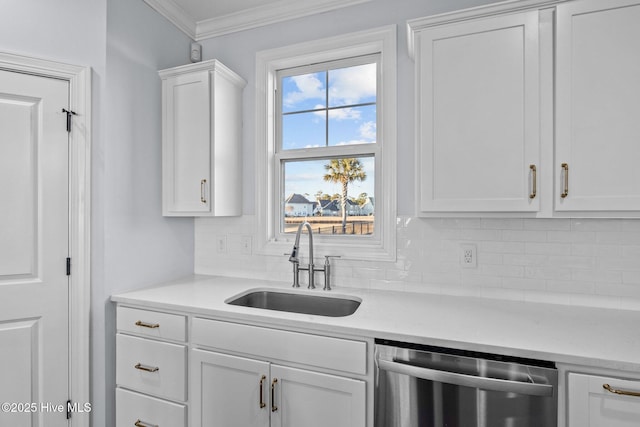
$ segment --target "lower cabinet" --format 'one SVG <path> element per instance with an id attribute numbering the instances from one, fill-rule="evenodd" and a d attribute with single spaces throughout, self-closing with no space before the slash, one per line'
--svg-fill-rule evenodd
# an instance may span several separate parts
<path id="1" fill-rule="evenodd" d="M 119 305 L 117 311 L 116 360 L 116 427 L 370 427 L 373 423 L 373 396 L 371 340 L 335 337 L 198 317 L 191 314 L 166 313 Z"/>
<path id="2" fill-rule="evenodd" d="M 611 377 L 569 372 L 568 375 L 567 394 L 568 418 L 567 427 L 636 427 L 640 425 L 640 380 L 628 380 Z"/>
<path id="3" fill-rule="evenodd" d="M 191 359 L 192 413 L 193 427 L 217 425 L 252 427 L 272 426 L 339 427 L 366 427 L 366 385 L 364 381 L 289 367 L 258 360 L 201 350 L 193 350 Z"/>

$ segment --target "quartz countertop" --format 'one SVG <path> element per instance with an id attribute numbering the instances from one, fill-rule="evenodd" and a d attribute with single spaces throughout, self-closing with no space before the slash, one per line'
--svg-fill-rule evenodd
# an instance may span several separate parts
<path id="1" fill-rule="evenodd" d="M 321 289 L 309 290 L 304 287 L 294 289 L 287 283 L 262 280 L 199 275 L 194 275 L 149 288 L 115 295 L 112 301 L 146 308 L 177 311 L 199 315 L 276 327 L 294 328 L 305 331 L 401 341 L 545 360 L 563 363 L 640 372 L 640 311 L 631 311 L 467 297 L 450 296 L 422 293 L 397 292 L 338 287 L 327 293 Z M 360 298 L 362 302 L 355 314 L 345 317 L 329 317 L 276 311 L 230 305 L 224 302 L 236 295 L 255 288 L 276 288 L 288 292 L 311 293 L 322 296 L 348 296 Z"/>

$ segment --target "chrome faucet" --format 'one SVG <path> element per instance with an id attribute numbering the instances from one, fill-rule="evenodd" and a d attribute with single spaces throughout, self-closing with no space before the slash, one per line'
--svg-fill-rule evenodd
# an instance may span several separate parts
<path id="1" fill-rule="evenodd" d="M 332 257 L 339 258 L 339 256 L 325 256 L 325 263 L 323 267 L 317 269 L 314 265 L 313 238 L 313 234 L 311 226 L 306 220 L 298 226 L 294 245 L 292 251 L 289 255 L 289 260 L 293 265 L 293 288 L 299 288 L 299 270 L 308 271 L 308 289 L 315 289 L 315 272 L 319 271 L 323 271 L 325 275 L 324 286 L 323 290 L 331 290 L 330 283 L 330 266 L 329 259 Z M 298 254 L 299 252 L 300 237 L 302 230 L 305 226 L 308 232 L 309 246 L 309 264 L 305 267 L 300 267 Z"/>

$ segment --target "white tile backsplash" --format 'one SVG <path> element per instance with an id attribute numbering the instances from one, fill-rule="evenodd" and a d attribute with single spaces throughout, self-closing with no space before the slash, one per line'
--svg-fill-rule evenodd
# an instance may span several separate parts
<path id="1" fill-rule="evenodd" d="M 480 297 L 640 310 L 640 220 L 592 219 L 493 219 L 461 218 L 429 219 L 399 216 L 397 223 L 398 247 L 396 261 L 376 262 L 347 259 L 334 260 L 332 281 L 337 290 L 340 286 Z M 236 218 L 198 218 L 195 222 L 195 273 L 291 281 L 292 271 L 286 257 L 243 254 L 240 244 L 241 236 L 257 237 L 253 215 Z M 474 243 L 477 247 L 478 268 L 461 268 L 459 261 L 460 243 Z M 227 253 L 221 254 L 216 251 L 215 238 L 221 235 L 227 235 Z"/>

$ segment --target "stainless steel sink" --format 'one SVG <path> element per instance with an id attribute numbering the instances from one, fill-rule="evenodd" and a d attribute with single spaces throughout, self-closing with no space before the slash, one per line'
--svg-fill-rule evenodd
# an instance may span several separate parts
<path id="1" fill-rule="evenodd" d="M 353 297 L 335 296 L 323 296 L 267 290 L 255 290 L 235 296 L 226 301 L 227 304 L 271 310 L 334 317 L 342 317 L 352 315 L 360 305 L 361 300 Z"/>

